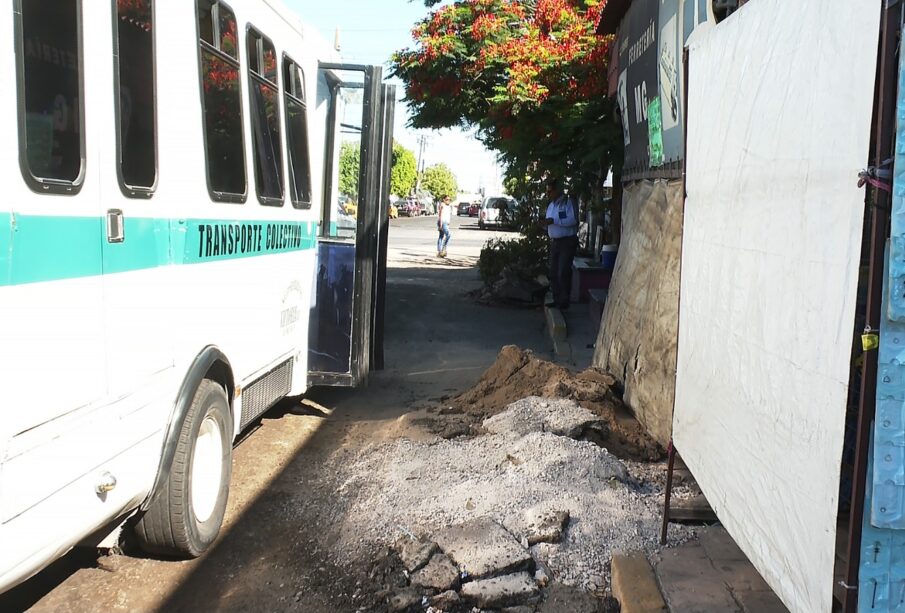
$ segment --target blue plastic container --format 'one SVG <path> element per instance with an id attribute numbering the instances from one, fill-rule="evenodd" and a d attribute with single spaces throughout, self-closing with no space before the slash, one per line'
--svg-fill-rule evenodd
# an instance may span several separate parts
<path id="1" fill-rule="evenodd" d="M 618 248 L 618 245 L 605 245 L 601 248 L 600 259 L 600 263 L 603 268 L 610 270 L 614 269 L 615 265 Z"/>

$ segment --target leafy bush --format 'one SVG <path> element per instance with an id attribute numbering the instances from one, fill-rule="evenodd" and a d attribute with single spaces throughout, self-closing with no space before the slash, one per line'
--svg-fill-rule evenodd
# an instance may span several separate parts
<path id="1" fill-rule="evenodd" d="M 548 243 L 545 236 L 538 234 L 532 234 L 516 239 L 491 239 L 483 246 L 478 262 L 478 267 L 481 277 L 485 284 L 490 285 L 500 276 L 504 269 L 509 268 L 523 277 L 532 279 L 547 271 L 548 249 Z"/>

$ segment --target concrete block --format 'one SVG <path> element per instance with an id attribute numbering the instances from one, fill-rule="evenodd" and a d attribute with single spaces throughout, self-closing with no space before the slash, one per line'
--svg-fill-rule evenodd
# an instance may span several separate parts
<path id="1" fill-rule="evenodd" d="M 666 604 L 660 592 L 652 567 L 643 553 L 633 553 L 626 555 L 617 555 L 613 556 L 611 567 L 612 571 L 612 590 L 615 597 L 620 603 L 622 613 L 650 613 L 667 611 Z"/>
<path id="2" fill-rule="evenodd" d="M 548 333 L 553 340 L 566 340 L 568 332 L 565 319 L 559 308 L 545 306 L 544 309 Z"/>
<path id="3" fill-rule="evenodd" d="M 530 569 L 533 560 L 528 550 L 503 527 L 488 517 L 484 517 L 446 528 L 435 535 L 436 542 L 457 566 L 473 578 L 480 579 Z"/>
<path id="4" fill-rule="evenodd" d="M 445 554 L 434 554 L 426 566 L 411 575 L 411 585 L 432 588 L 440 592 L 456 589 L 459 584 L 459 571 Z"/>
<path id="5" fill-rule="evenodd" d="M 497 608 L 527 603 L 539 597 L 540 591 L 532 576 L 525 572 L 512 574 L 475 581 L 463 584 L 460 594 L 463 600 L 482 608 Z"/>
<path id="6" fill-rule="evenodd" d="M 415 571 L 423 567 L 439 549 L 438 544 L 432 541 L 420 540 L 415 540 L 407 536 L 403 536 L 398 539 L 394 546 L 407 570 L 411 572 Z"/>

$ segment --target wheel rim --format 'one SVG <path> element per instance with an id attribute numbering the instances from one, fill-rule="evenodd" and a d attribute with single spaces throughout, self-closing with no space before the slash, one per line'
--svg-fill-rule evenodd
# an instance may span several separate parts
<path id="1" fill-rule="evenodd" d="M 223 450 L 221 431 L 219 424 L 212 416 L 208 415 L 204 420 L 195 441 L 191 475 L 191 499 L 193 512 L 199 522 L 207 521 L 212 514 L 216 505 L 221 487 L 223 468 L 222 464 Z"/>

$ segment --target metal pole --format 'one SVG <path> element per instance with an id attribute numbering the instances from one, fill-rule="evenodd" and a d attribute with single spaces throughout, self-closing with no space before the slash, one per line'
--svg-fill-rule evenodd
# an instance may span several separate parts
<path id="1" fill-rule="evenodd" d="M 846 613 L 856 613 L 858 600 L 858 582 L 863 515 L 866 487 L 870 432 L 875 412 L 878 351 L 874 350 L 864 354 L 859 402 L 851 508 L 848 528 L 847 567 L 843 586 L 845 590 L 843 606 Z M 876 165 L 888 158 L 891 151 L 895 122 L 896 76 L 896 47 L 899 22 L 896 17 L 900 10 L 887 7 L 883 12 L 881 25 L 880 52 L 873 124 L 875 143 L 873 161 Z M 871 221 L 866 322 L 872 329 L 878 329 L 880 324 L 884 267 L 884 251 L 887 235 L 889 196 L 885 191 L 873 188 L 873 205 L 870 209 Z"/>
<path id="2" fill-rule="evenodd" d="M 674 445 L 671 441 L 668 448 L 668 458 L 667 477 L 662 528 L 661 533 L 660 545 L 666 546 L 667 541 L 668 526 L 670 519 L 670 514 L 671 492 L 674 470 L 674 464 L 676 452 Z"/>

